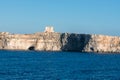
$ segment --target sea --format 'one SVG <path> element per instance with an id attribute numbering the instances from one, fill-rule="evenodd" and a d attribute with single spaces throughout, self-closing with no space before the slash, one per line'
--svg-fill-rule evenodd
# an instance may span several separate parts
<path id="1" fill-rule="evenodd" d="M 120 80 L 120 54 L 116 53 L 89 53 L 71 52 L 56 52 L 32 51 L 17 51 L 1 50 L 0 53 L 0 80 Z"/>

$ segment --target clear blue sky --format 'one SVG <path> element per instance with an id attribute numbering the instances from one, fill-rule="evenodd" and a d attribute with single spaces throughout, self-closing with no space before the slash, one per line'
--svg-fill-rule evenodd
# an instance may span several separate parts
<path id="1" fill-rule="evenodd" d="M 20 33 L 28 33 L 41 32 L 44 30 L 45 26 L 54 26 L 56 32 L 63 32 L 82 33 L 98 34 L 115 35 L 120 36 L 120 0 L 0 0 L 0 32 L 5 31 L 5 32 Z"/>

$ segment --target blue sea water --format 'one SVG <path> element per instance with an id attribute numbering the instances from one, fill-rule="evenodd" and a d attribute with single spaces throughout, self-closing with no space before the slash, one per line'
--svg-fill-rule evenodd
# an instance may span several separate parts
<path id="1" fill-rule="evenodd" d="M 0 53 L 0 80 L 120 80 L 120 54 L 102 54 L 88 53 L 70 52 L 46 52 L 28 51 L 7 51 L 1 50 Z"/>

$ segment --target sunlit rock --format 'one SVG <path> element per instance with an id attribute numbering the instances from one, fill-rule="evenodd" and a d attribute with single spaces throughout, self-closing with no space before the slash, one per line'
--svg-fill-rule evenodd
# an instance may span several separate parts
<path id="1" fill-rule="evenodd" d="M 11 50 L 30 50 L 47 51 L 70 51 L 87 52 L 116 52 L 120 53 L 120 37 L 112 36 L 101 35 L 89 34 L 81 34 L 65 33 L 60 33 L 54 32 L 53 27 L 46 27 L 45 32 L 42 32 L 34 34 L 11 34 L 7 32 L 0 32 L 0 49 Z"/>

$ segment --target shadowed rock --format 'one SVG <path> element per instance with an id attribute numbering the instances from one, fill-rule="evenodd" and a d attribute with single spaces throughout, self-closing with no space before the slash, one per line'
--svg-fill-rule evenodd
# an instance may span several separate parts
<path id="1" fill-rule="evenodd" d="M 33 46 L 31 46 L 27 49 L 30 50 L 35 50 L 35 47 Z"/>
<path id="2" fill-rule="evenodd" d="M 34 34 L 13 34 L 2 32 L 0 34 L 0 49 L 13 50 L 31 50 L 48 51 L 71 51 L 88 52 L 119 52 L 120 54 L 120 37 L 112 36 L 98 35 L 82 34 L 66 33 L 47 32 L 42 32 Z M 33 46 L 30 45 L 35 45 Z"/>

